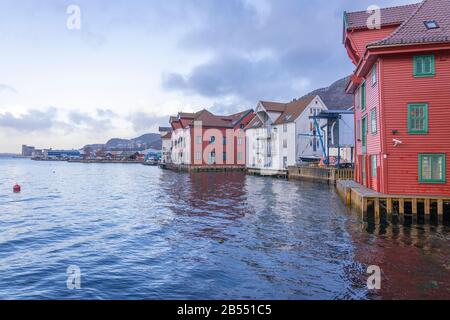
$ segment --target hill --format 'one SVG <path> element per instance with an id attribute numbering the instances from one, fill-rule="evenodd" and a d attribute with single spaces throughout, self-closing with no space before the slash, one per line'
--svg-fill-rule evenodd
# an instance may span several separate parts
<path id="1" fill-rule="evenodd" d="M 94 150 L 105 149 L 109 151 L 140 151 L 148 149 L 152 149 L 161 150 L 162 146 L 162 143 L 160 134 L 150 133 L 136 138 L 130 139 L 113 138 L 104 144 L 96 144 L 86 145 L 83 149 L 90 148 L 88 149 Z"/>
<path id="2" fill-rule="evenodd" d="M 345 88 L 349 80 L 349 76 L 339 80 L 335 82 L 328 87 L 315 90 L 306 95 L 319 95 L 324 102 L 330 110 L 335 109 L 333 110 L 350 109 L 353 105 L 353 96 L 349 94 L 345 94 Z"/>

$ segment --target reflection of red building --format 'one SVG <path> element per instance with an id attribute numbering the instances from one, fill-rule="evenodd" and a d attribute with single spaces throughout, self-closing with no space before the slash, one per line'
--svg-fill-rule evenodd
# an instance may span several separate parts
<path id="1" fill-rule="evenodd" d="M 253 109 L 228 116 L 221 116 L 215 115 L 205 109 L 196 113 L 179 113 L 177 117 L 171 117 L 170 122 L 172 129 L 172 162 L 176 165 L 205 166 L 245 166 L 245 133 L 243 129 L 254 117 Z"/>
<path id="2" fill-rule="evenodd" d="M 424 0 L 422 3 L 383 9 L 380 13 L 380 25 L 367 26 L 376 14 L 370 14 L 365 11 L 344 14 L 344 43 L 349 56 L 356 68 L 347 88 L 347 93 L 354 93 L 355 101 L 356 149 L 356 181 L 374 190 L 387 194 L 444 195 L 450 195 L 450 145 L 447 140 L 450 135 L 450 127 L 447 122 L 450 117 L 450 0 Z"/>

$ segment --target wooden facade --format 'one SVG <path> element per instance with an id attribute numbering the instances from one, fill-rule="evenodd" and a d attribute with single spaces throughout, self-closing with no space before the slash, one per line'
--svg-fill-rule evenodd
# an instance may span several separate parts
<path id="1" fill-rule="evenodd" d="M 386 25 L 381 24 L 381 29 L 372 30 L 363 26 L 353 29 L 351 22 L 361 17 L 361 13 L 346 13 L 346 19 L 351 21 L 345 24 L 344 44 L 351 59 L 356 64 L 356 70 L 347 88 L 347 93 L 353 93 L 355 98 L 355 132 L 356 146 L 355 181 L 373 190 L 384 194 L 446 196 L 450 194 L 450 145 L 447 140 L 450 135 L 450 106 L 450 41 L 426 41 L 446 30 L 428 30 L 425 22 L 443 18 L 435 16 L 441 6 L 447 8 L 448 4 L 441 0 L 433 1 L 426 0 L 415 7 L 405 6 L 403 18 L 399 13 L 402 7 L 396 7 L 395 20 Z M 390 7 L 381 12 L 389 21 Z M 410 29 L 421 34 L 417 35 L 408 30 L 409 24 L 414 24 Z M 406 39 L 398 39 L 402 34 Z"/>

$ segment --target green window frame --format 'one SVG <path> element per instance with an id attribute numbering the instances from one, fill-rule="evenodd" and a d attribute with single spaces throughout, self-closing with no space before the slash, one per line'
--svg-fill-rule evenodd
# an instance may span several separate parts
<path id="1" fill-rule="evenodd" d="M 419 154 L 419 183 L 436 184 L 446 184 L 446 154 Z"/>
<path id="2" fill-rule="evenodd" d="M 372 134 L 376 134 L 377 132 L 377 112 L 376 108 L 373 108 L 371 111 L 371 132 Z"/>
<path id="3" fill-rule="evenodd" d="M 366 107 L 366 83 L 364 82 L 361 86 L 361 107 L 362 111 L 365 111 Z"/>
<path id="4" fill-rule="evenodd" d="M 372 155 L 371 158 L 371 174 L 372 178 L 376 178 L 377 176 L 377 157 L 376 155 Z"/>
<path id="5" fill-rule="evenodd" d="M 377 82 L 377 64 L 374 64 L 372 68 L 372 86 L 375 86 Z"/>
<path id="6" fill-rule="evenodd" d="M 365 116 L 363 116 L 361 123 L 361 138 L 362 150 L 363 154 L 365 154 L 367 150 L 367 140 L 368 122 L 368 118 L 366 114 Z"/>
<path id="7" fill-rule="evenodd" d="M 408 106 L 408 134 L 428 134 L 428 103 L 409 103 Z"/>
<path id="8" fill-rule="evenodd" d="M 414 77 L 433 77 L 435 74 L 435 56 L 433 55 L 421 55 L 419 56 L 414 56 L 413 58 L 414 70 Z"/>

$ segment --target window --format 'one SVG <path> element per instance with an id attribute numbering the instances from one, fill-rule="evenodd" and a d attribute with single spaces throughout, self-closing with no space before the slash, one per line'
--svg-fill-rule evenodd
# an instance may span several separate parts
<path id="1" fill-rule="evenodd" d="M 202 144 L 202 136 L 197 136 L 196 139 L 196 143 L 198 144 Z"/>
<path id="2" fill-rule="evenodd" d="M 242 145 L 242 138 L 237 138 L 237 143 L 238 145 Z"/>
<path id="3" fill-rule="evenodd" d="M 223 137 L 223 145 L 226 145 L 227 144 L 227 140 L 226 137 Z"/>
<path id="4" fill-rule="evenodd" d="M 227 159 L 227 153 L 225 152 L 223 152 L 223 161 L 226 161 Z"/>
<path id="5" fill-rule="evenodd" d="M 435 59 L 434 55 L 426 55 L 422 56 L 414 56 L 413 60 L 414 62 L 414 76 L 417 77 L 431 77 L 435 75 Z"/>
<path id="6" fill-rule="evenodd" d="M 371 132 L 372 134 L 376 134 L 377 132 L 377 113 L 376 108 L 373 108 L 371 111 Z"/>
<path id="7" fill-rule="evenodd" d="M 242 152 L 237 152 L 237 159 L 238 161 L 242 161 Z"/>
<path id="8" fill-rule="evenodd" d="M 428 134 L 428 104 L 408 104 L 408 132 L 411 134 Z"/>
<path id="9" fill-rule="evenodd" d="M 377 176 L 377 157 L 376 155 L 372 155 L 371 158 L 371 172 L 372 178 L 376 178 Z"/>
<path id="10" fill-rule="evenodd" d="M 284 124 L 283 127 L 283 132 L 286 133 L 287 131 L 287 124 Z"/>
<path id="11" fill-rule="evenodd" d="M 377 66 L 375 63 L 372 68 L 372 86 L 374 86 L 377 82 Z"/>
<path id="12" fill-rule="evenodd" d="M 197 161 L 201 161 L 202 159 L 202 153 L 198 151 L 196 153 L 196 159 Z"/>
<path id="13" fill-rule="evenodd" d="M 427 29 L 438 29 L 439 27 L 438 23 L 434 20 L 429 20 L 431 21 L 424 21 L 424 23 Z"/>
<path id="14" fill-rule="evenodd" d="M 366 85 L 364 82 L 361 86 L 361 109 L 364 111 L 366 108 Z"/>
<path id="15" fill-rule="evenodd" d="M 419 154 L 419 183 L 433 183 L 437 184 L 446 182 L 446 154 Z"/>
<path id="16" fill-rule="evenodd" d="M 211 136 L 210 141 L 211 144 L 215 142 L 216 138 L 215 140 L 215 136 Z"/>
<path id="17" fill-rule="evenodd" d="M 356 136 L 357 140 L 360 140 L 361 138 L 361 122 L 362 121 L 358 120 L 357 121 Z"/>
<path id="18" fill-rule="evenodd" d="M 287 139 L 284 139 L 283 142 L 283 148 L 287 148 Z"/>

